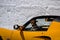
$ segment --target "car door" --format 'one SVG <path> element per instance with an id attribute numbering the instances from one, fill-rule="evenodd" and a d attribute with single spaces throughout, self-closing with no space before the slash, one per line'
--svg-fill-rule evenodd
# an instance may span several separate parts
<path id="1" fill-rule="evenodd" d="M 46 21 L 46 18 L 37 18 L 34 20 L 38 21 L 36 23 L 39 28 L 39 30 L 33 30 L 32 32 L 31 28 L 32 26 L 30 22 L 29 24 L 27 23 L 28 24 L 23 31 L 23 35 L 25 40 L 47 40 L 43 37 L 48 37 L 44 35 L 46 34 L 43 33 L 47 32 L 48 29 L 51 22 L 52 21 Z"/>

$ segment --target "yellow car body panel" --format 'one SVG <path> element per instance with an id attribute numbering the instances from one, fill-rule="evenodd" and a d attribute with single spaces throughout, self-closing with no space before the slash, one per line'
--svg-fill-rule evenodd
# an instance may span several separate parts
<path id="1" fill-rule="evenodd" d="M 2 28 L 0 28 L 0 36 L 1 36 L 3 40 L 22 40 L 20 35 L 20 31 L 16 30 L 10 30 Z"/>
<path id="2" fill-rule="evenodd" d="M 37 40 L 35 39 L 40 40 L 39 38 L 34 38 L 37 36 L 43 36 L 42 32 L 38 31 L 24 31 L 23 34 L 24 32 L 24 36 L 25 40 Z"/>
<path id="3" fill-rule="evenodd" d="M 50 34 L 47 36 L 50 36 L 52 40 L 60 40 L 60 22 L 54 21 L 53 21 L 50 26 L 48 30 L 45 34 L 45 35 Z"/>

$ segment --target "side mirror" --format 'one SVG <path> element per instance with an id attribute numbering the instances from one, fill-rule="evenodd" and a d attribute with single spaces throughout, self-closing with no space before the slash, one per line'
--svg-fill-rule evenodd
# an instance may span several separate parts
<path id="1" fill-rule="evenodd" d="M 13 26 L 13 28 L 17 30 L 20 26 L 16 24 L 16 25 Z"/>
<path id="2" fill-rule="evenodd" d="M 16 25 L 13 26 L 13 27 L 16 31 L 17 29 L 21 30 L 25 27 L 24 26 L 20 26 L 16 24 Z"/>

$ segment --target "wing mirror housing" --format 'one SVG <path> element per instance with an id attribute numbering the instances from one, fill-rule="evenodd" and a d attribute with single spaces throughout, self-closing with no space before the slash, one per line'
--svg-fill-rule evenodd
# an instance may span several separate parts
<path id="1" fill-rule="evenodd" d="M 21 30 L 25 27 L 24 26 L 20 26 L 16 24 L 16 25 L 13 26 L 13 27 L 16 31 L 17 29 Z"/>
<path id="2" fill-rule="evenodd" d="M 20 27 L 20 26 L 17 24 L 12 27 L 16 30 Z"/>

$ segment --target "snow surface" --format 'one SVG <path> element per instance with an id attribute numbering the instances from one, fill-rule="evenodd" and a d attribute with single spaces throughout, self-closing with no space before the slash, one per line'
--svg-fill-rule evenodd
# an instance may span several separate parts
<path id="1" fill-rule="evenodd" d="M 0 0 L 0 27 L 9 29 L 13 30 L 13 25 L 16 24 L 22 25 L 32 18 L 32 17 L 44 15 L 60 15 L 60 0 Z"/>

